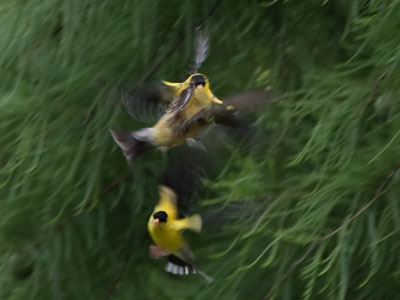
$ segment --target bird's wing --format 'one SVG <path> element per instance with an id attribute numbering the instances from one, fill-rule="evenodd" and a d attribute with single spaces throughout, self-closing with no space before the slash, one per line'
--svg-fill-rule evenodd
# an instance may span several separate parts
<path id="1" fill-rule="evenodd" d="M 237 111 L 233 106 L 227 106 L 221 103 L 213 102 L 212 105 L 201 110 L 195 114 L 190 118 L 183 122 L 181 126 L 177 128 L 178 134 L 184 135 L 189 129 L 196 125 L 210 122 L 215 121 L 216 124 L 220 124 L 225 126 L 234 127 L 234 128 L 242 126 L 242 122 L 236 117 Z"/>
<path id="2" fill-rule="evenodd" d="M 216 124 L 223 125 L 228 127 L 235 128 L 237 129 L 248 125 L 245 125 L 245 122 L 241 120 L 238 116 L 239 112 L 238 111 L 235 107 L 231 105 L 217 104 L 213 104 L 213 105 L 210 110 L 210 115 L 211 113 L 212 118 Z"/>
<path id="3" fill-rule="evenodd" d="M 202 227 L 202 220 L 200 215 L 197 214 L 190 217 L 188 217 L 180 219 L 174 221 L 174 228 L 179 231 L 185 230 L 187 229 L 192 230 L 196 232 L 200 232 Z"/>
<path id="4" fill-rule="evenodd" d="M 222 125 L 219 132 L 225 132 L 225 136 L 234 141 L 237 146 L 241 149 L 252 149 L 261 146 L 259 138 L 259 132 L 256 128 L 249 125 L 249 123 L 239 116 L 239 112 L 231 105 L 225 105 L 225 102 L 221 103 L 214 102 L 210 107 L 205 108 L 192 116 L 190 119 L 184 121 L 176 130 L 178 135 L 184 135 L 193 127 L 213 122 L 218 125 Z"/>
<path id="5" fill-rule="evenodd" d="M 159 201 L 154 210 L 155 211 L 164 211 L 173 219 L 177 219 L 178 217 L 177 196 L 176 194 L 171 188 L 164 185 L 160 185 L 162 186 L 159 186 Z"/>
<path id="6" fill-rule="evenodd" d="M 146 122 L 154 122 L 160 118 L 165 112 L 170 104 L 173 103 L 176 98 L 175 89 L 172 85 L 168 85 L 165 83 L 154 84 L 141 86 L 135 86 L 122 89 L 121 95 L 122 99 L 122 103 L 126 111 L 135 119 Z"/>
<path id="7" fill-rule="evenodd" d="M 205 177 L 205 173 L 204 165 L 208 162 L 204 162 L 203 153 L 199 153 L 192 148 L 182 147 L 169 156 L 168 164 L 162 178 L 163 185 L 169 187 L 177 196 L 178 218 L 183 218 L 193 213 L 197 200 L 200 196 L 203 190 L 203 185 L 201 180 Z"/>
<path id="8" fill-rule="evenodd" d="M 180 93 L 178 98 L 171 103 L 166 112 L 167 113 L 177 113 L 185 107 L 192 97 L 193 95 L 194 88 L 191 86 L 189 86 L 189 87 L 185 89 Z"/>
<path id="9" fill-rule="evenodd" d="M 247 91 L 240 93 L 235 94 L 228 97 L 224 99 L 224 105 L 231 105 L 242 112 L 253 112 L 257 113 L 267 105 L 271 103 L 277 96 L 275 92 L 271 90 L 255 90 L 251 91 Z"/>

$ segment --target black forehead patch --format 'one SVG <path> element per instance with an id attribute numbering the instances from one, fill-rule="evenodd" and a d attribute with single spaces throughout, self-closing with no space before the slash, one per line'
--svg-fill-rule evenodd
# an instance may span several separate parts
<path id="1" fill-rule="evenodd" d="M 154 219 L 159 219 L 161 223 L 162 222 L 166 222 L 167 220 L 168 215 L 167 214 L 165 211 L 159 211 L 153 214 L 153 216 Z"/>
<path id="2" fill-rule="evenodd" d="M 194 75 L 191 80 L 191 84 L 192 83 L 195 85 L 201 84 L 205 86 L 206 82 L 204 77 L 201 75 Z"/>

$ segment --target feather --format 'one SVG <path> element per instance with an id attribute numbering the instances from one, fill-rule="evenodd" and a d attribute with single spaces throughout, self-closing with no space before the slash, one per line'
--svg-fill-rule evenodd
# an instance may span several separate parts
<path id="1" fill-rule="evenodd" d="M 189 275 L 190 273 L 194 273 L 194 271 L 193 266 L 189 263 L 172 254 L 168 256 L 168 261 L 166 266 L 165 267 L 165 271 L 177 275 L 177 274 L 182 275 Z M 179 272 L 174 272 L 175 267 L 178 271 Z"/>
<path id="2" fill-rule="evenodd" d="M 207 57 L 208 53 L 208 49 L 209 45 L 208 41 L 209 37 L 206 29 L 202 30 L 198 28 L 198 32 L 196 40 L 195 49 L 195 55 L 193 72 L 191 73 L 197 73 L 198 70 Z"/>
<path id="3" fill-rule="evenodd" d="M 124 88 L 121 92 L 122 104 L 126 111 L 135 119 L 144 122 L 152 123 L 159 119 L 166 110 L 167 107 L 174 99 L 169 87 L 163 84 L 151 84 L 153 85 L 141 86 L 134 86 L 130 88 Z"/>
<path id="4" fill-rule="evenodd" d="M 159 187 L 159 201 L 156 207 L 155 206 L 155 211 L 166 211 L 169 216 L 170 217 L 174 219 L 178 218 L 177 201 L 177 196 L 175 192 L 170 188 L 166 186 L 163 185 Z"/>
<path id="5" fill-rule="evenodd" d="M 213 282 L 213 278 L 211 277 L 203 271 L 199 269 L 193 261 L 192 253 L 189 247 L 187 246 L 180 249 L 179 253 L 168 255 L 168 262 L 165 268 L 166 271 L 170 273 L 182 275 L 187 275 L 191 273 L 200 275 L 209 283 Z"/>
<path id="6" fill-rule="evenodd" d="M 142 131 L 138 133 L 134 131 L 119 130 L 115 129 L 110 129 L 110 132 L 114 140 L 121 149 L 129 164 L 141 154 L 151 149 L 152 145 L 146 141 L 143 141 L 137 138 L 136 134 L 140 136 L 146 131 Z M 144 138 L 144 136 L 141 137 Z"/>
<path id="7" fill-rule="evenodd" d="M 177 195 L 178 218 L 183 218 L 193 214 L 197 201 L 202 195 L 204 188 L 202 180 L 206 175 L 207 173 L 205 168 L 208 161 L 205 158 L 205 154 L 185 147 L 177 150 L 174 154 L 169 157 L 169 162 L 166 170 L 162 176 L 163 185 L 168 187 Z"/>
<path id="8" fill-rule="evenodd" d="M 262 109 L 268 104 L 269 104 L 277 98 L 277 96 L 275 92 L 271 90 L 257 90 L 253 91 L 249 91 L 236 94 L 231 96 L 224 99 L 224 105 L 231 105 L 242 112 L 245 111 L 259 113 L 260 109 Z"/>
<path id="9" fill-rule="evenodd" d="M 196 232 L 200 232 L 202 227 L 202 220 L 200 215 L 197 214 L 190 217 L 179 219 L 174 222 L 175 229 L 180 231 L 183 230 L 188 229 L 192 230 Z"/>
<path id="10" fill-rule="evenodd" d="M 181 110 L 187 105 L 191 98 L 193 94 L 193 87 L 189 87 L 184 90 L 181 93 L 178 98 L 174 101 L 172 103 L 166 112 L 167 114 L 175 112 L 179 112 Z"/>

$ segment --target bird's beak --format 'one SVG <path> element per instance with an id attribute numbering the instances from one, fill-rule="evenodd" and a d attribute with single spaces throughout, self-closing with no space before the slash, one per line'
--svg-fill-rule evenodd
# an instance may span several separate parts
<path id="1" fill-rule="evenodd" d="M 204 85 L 202 84 L 197 84 L 196 87 L 198 89 L 203 89 L 204 87 Z"/>
<path id="2" fill-rule="evenodd" d="M 160 220 L 157 218 L 155 218 L 152 223 L 152 224 L 156 226 L 157 225 L 159 224 Z"/>

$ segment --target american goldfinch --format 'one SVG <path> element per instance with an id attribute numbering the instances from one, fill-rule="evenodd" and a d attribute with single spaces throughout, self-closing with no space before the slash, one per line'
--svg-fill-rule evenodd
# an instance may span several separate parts
<path id="1" fill-rule="evenodd" d="M 174 95 L 169 99 L 159 100 L 169 103 L 169 104 L 164 114 L 154 126 L 134 131 L 127 131 L 111 129 L 111 134 L 116 143 L 119 145 L 129 163 L 142 153 L 154 147 L 164 151 L 187 142 L 191 146 L 197 146 L 202 148 L 201 144 L 194 139 L 199 132 L 206 127 L 214 123 L 224 125 L 235 128 L 242 126 L 235 115 L 236 111 L 233 106 L 227 106 L 219 99 L 214 95 L 210 88 L 210 84 L 206 75 L 198 73 L 190 75 L 183 83 L 178 83 L 163 81 L 163 88 L 169 91 L 160 93 L 160 95 Z"/>
<path id="2" fill-rule="evenodd" d="M 197 267 L 194 261 L 194 257 L 192 251 L 189 246 L 185 241 L 181 231 L 186 230 L 191 230 L 196 232 L 200 232 L 202 225 L 202 220 L 200 215 L 196 214 L 189 217 L 179 218 L 178 209 L 178 195 L 169 187 L 163 185 L 159 187 L 159 201 L 150 217 L 148 221 L 148 230 L 151 237 L 156 245 L 150 247 L 150 252 L 153 257 L 158 258 L 162 256 L 168 256 L 168 262 L 164 269 L 171 273 L 181 275 L 187 275 L 191 273 L 197 273 L 204 277 L 208 282 L 213 280 L 206 274 Z"/>
<path id="3" fill-rule="evenodd" d="M 200 30 L 197 37 L 193 73 L 183 82 L 176 82 L 162 81 L 162 85 L 148 89 L 136 88 L 133 93 L 127 92 L 123 93 L 123 103 L 128 112 L 135 117 L 147 106 L 158 107 L 159 103 L 165 108 L 164 113 L 154 126 L 135 131 L 110 129 L 112 137 L 122 150 L 124 155 L 129 163 L 142 153 L 152 148 L 157 148 L 164 151 L 187 142 L 189 146 L 204 148 L 201 143 L 194 139 L 201 130 L 214 123 L 236 128 L 242 126 L 235 115 L 236 111 L 232 105 L 226 105 L 214 95 L 210 87 L 210 82 L 206 75 L 198 73 L 198 69 L 206 58 L 208 53 L 208 36 L 206 32 Z"/>

